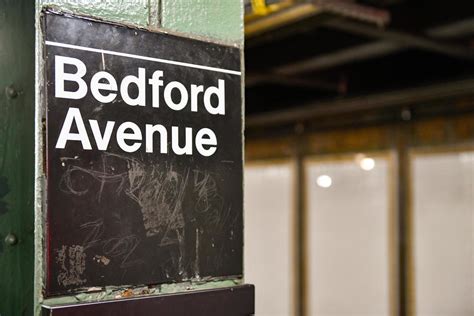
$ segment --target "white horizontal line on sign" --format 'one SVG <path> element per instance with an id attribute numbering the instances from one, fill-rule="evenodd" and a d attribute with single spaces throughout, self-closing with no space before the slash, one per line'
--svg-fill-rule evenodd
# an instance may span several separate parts
<path id="1" fill-rule="evenodd" d="M 68 48 L 73 49 L 93 52 L 130 58 L 150 61 L 180 66 L 199 69 L 217 72 L 230 74 L 235 75 L 241 75 L 240 71 L 225 69 L 194 64 L 163 59 L 144 56 L 113 51 L 101 49 L 87 47 L 62 43 L 51 41 L 45 41 L 46 45 L 53 46 Z"/>

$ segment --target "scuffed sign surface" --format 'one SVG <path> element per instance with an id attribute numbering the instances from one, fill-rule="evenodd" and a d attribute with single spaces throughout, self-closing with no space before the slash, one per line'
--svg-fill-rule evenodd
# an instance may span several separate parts
<path id="1" fill-rule="evenodd" d="M 242 274 L 242 149 L 240 54 L 239 49 L 159 33 L 155 33 L 49 13 L 43 15 L 45 35 L 47 118 L 47 170 L 48 183 L 46 296 L 80 292 L 87 288 L 114 285 L 132 285 L 155 284 L 212 278 L 236 277 Z M 173 111 L 163 105 L 166 100 L 160 99 L 160 107 L 152 107 L 152 91 L 146 90 L 146 106 L 129 106 L 118 93 L 113 102 L 100 103 L 89 91 L 80 99 L 57 98 L 56 55 L 82 61 L 88 69 L 83 79 L 88 85 L 96 72 L 109 72 L 118 82 L 127 75 L 139 77 L 138 68 L 144 68 L 148 79 L 154 71 L 163 71 L 163 88 L 172 81 L 178 81 L 188 88 L 193 84 L 217 90 L 219 80 L 225 81 L 225 115 L 210 115 L 206 111 L 189 111 L 190 105 L 179 111 Z M 145 138 L 145 124 L 161 124 L 172 134 L 171 125 L 181 129 L 179 139 L 182 148 L 185 128 L 196 130 L 209 128 L 215 132 L 218 144 L 214 154 L 207 156 L 200 155 L 195 147 L 192 154 L 176 154 L 172 149 L 170 139 L 168 152 L 164 153 L 157 142 L 153 153 L 146 151 L 144 138 L 142 147 L 132 152 L 125 152 L 117 137 L 117 127 L 125 122 L 132 122 L 141 128 Z M 84 142 L 69 139 L 61 149 L 58 142 L 71 108 L 78 109 L 92 148 L 85 148 Z M 107 146 L 100 148 L 100 141 L 105 139 L 108 122 L 115 124 Z M 64 90 L 77 91 L 77 83 L 65 81 Z M 63 71 L 72 74 L 77 70 L 71 63 Z M 80 133 L 75 119 L 69 133 Z M 129 94 L 134 98 L 139 92 L 130 84 Z M 91 121 L 96 121 L 101 135 L 97 136 Z M 199 67 L 185 67 L 178 63 L 194 65 Z M 156 60 L 171 60 L 171 63 L 162 63 Z M 135 142 L 129 139 L 125 143 L 130 145 Z M 171 94 L 176 103 L 179 98 Z M 216 104 L 214 95 L 210 100 Z"/>

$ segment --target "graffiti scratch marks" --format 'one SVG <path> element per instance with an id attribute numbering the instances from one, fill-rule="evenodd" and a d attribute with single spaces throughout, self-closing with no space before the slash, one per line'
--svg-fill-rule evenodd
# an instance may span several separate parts
<path id="1" fill-rule="evenodd" d="M 140 241 L 138 237 L 134 235 L 130 235 L 128 236 L 111 238 L 103 242 L 103 251 L 106 256 L 113 257 L 118 257 L 122 258 L 121 264 L 121 268 L 126 268 L 138 263 L 140 262 L 135 261 L 129 261 L 130 256 L 131 256 L 137 247 L 139 245 Z"/>
<path id="2" fill-rule="evenodd" d="M 219 194 L 217 184 L 211 173 L 194 169 L 194 190 L 197 195 L 197 200 L 195 205 L 195 209 L 197 213 L 205 216 L 206 222 L 215 228 L 220 225 L 222 210 L 224 206 L 224 201 L 221 195 Z"/>
<path id="3" fill-rule="evenodd" d="M 173 166 L 168 164 L 158 165 L 148 165 L 135 159 L 114 154 L 106 153 L 103 158 L 101 171 L 77 166 L 69 166 L 63 175 L 61 181 L 61 191 L 79 196 L 89 194 L 89 188 L 80 188 L 79 176 L 84 174 L 92 177 L 100 183 L 100 187 L 97 193 L 97 201 L 100 201 L 105 184 L 110 183 L 118 184 L 116 191 L 117 195 L 123 192 L 140 206 L 142 214 L 147 237 L 151 237 L 160 233 L 167 235 L 168 230 L 175 231 L 184 228 L 184 221 L 182 205 L 189 176 L 189 168 L 183 173 L 177 172 Z M 107 171 L 107 160 L 114 158 L 127 163 L 127 171 L 116 173 Z M 165 237 L 164 243 L 170 242 Z"/>
<path id="4" fill-rule="evenodd" d="M 131 161 L 129 165 L 129 178 L 130 188 L 127 193 L 132 199 L 138 203 L 142 211 L 144 224 L 146 231 L 148 237 L 164 232 L 171 230 L 179 230 L 184 228 L 184 219 L 182 205 L 184 198 L 185 189 L 188 181 L 189 170 L 186 170 L 183 177 L 171 166 L 165 166 L 163 167 L 154 165 L 144 168 L 144 165 L 135 161 Z"/>
<path id="5" fill-rule="evenodd" d="M 120 193 L 127 178 L 127 172 L 117 174 L 113 174 L 101 171 L 97 171 L 77 166 L 69 166 L 62 177 L 60 190 L 64 192 L 80 196 L 87 194 L 90 191 L 86 188 L 82 189 L 78 189 L 75 184 L 73 180 L 74 179 L 73 174 L 77 172 L 78 173 L 84 173 L 89 175 L 101 182 L 101 188 L 97 194 L 98 201 L 100 201 L 103 189 L 104 183 L 118 183 L 120 184 L 117 190 L 117 194 Z"/>
<path id="6" fill-rule="evenodd" d="M 111 153 L 104 153 L 97 159 L 87 163 L 80 159 L 64 159 L 63 173 L 60 183 L 60 190 L 68 195 L 74 195 L 74 207 L 70 213 L 80 225 L 74 233 L 79 235 L 81 251 L 87 251 L 88 263 L 93 263 L 86 274 L 118 272 L 118 279 L 129 280 L 131 275 L 141 273 L 147 268 L 154 277 L 173 281 L 194 278 L 198 279 L 209 274 L 210 267 L 222 270 L 227 261 L 233 254 L 225 248 L 229 242 L 234 243 L 233 231 L 239 218 L 232 209 L 232 203 L 227 199 L 230 193 L 226 188 L 225 179 L 218 174 L 192 164 L 184 164 L 177 160 L 173 162 L 144 158 L 134 158 Z M 58 281 L 63 286 L 82 284 L 83 280 L 79 268 L 70 271 L 69 250 L 62 247 L 59 252 L 58 261 L 65 268 Z"/>
<path id="7" fill-rule="evenodd" d="M 84 240 L 83 243 L 84 250 L 85 250 L 96 245 L 101 242 L 101 237 L 103 234 L 103 219 L 97 219 L 97 220 L 85 223 L 80 226 L 81 230 L 86 230 L 87 232 Z"/>

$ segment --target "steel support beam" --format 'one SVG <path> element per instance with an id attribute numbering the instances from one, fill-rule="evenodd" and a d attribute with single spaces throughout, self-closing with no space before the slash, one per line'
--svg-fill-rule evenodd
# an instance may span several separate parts
<path id="1" fill-rule="evenodd" d="M 247 74 L 245 84 L 246 82 L 246 87 L 252 87 L 257 85 L 263 82 L 267 83 L 271 83 L 284 86 L 312 89 L 327 91 L 331 92 L 344 93 L 346 90 L 346 86 L 344 82 L 340 83 L 335 83 L 329 82 L 325 80 L 311 79 L 307 79 L 295 77 L 287 76 L 281 74 L 267 73 L 255 73 L 251 74 Z"/>
<path id="2" fill-rule="evenodd" d="M 326 69 L 356 61 L 365 60 L 394 53 L 408 48 L 414 45 L 390 40 L 381 40 L 372 43 L 360 45 L 307 59 L 275 68 L 271 73 L 277 76 L 285 76 L 294 78 L 297 74 L 318 70 Z M 468 19 L 450 24 L 432 28 L 426 31 L 427 35 L 433 38 L 433 40 L 440 39 L 449 39 L 461 36 L 466 36 L 474 33 L 474 19 Z M 466 58 L 473 59 L 474 52 L 464 47 L 462 51 L 466 52 Z M 258 78 L 263 81 L 270 80 L 270 74 L 265 77 Z M 254 85 L 257 78 L 254 78 L 251 81 Z M 322 24 L 330 22 L 321 21 Z"/>
<path id="3" fill-rule="evenodd" d="M 400 44 L 389 41 L 379 41 L 371 43 L 355 46 L 350 48 L 341 50 L 331 53 L 315 57 L 276 68 L 274 72 L 277 74 L 282 74 L 290 76 L 297 75 L 301 73 L 330 68 L 336 66 L 360 60 L 365 60 L 369 58 L 386 55 L 403 48 Z"/>
<path id="4" fill-rule="evenodd" d="M 305 121 L 316 118 L 353 112 L 393 107 L 403 106 L 446 98 L 474 95 L 474 79 L 466 79 L 467 80 L 432 85 L 419 88 L 415 88 L 369 95 L 364 96 L 333 101 L 319 102 L 315 102 L 286 110 L 254 115 L 250 116 L 246 118 L 246 128 L 264 126 L 281 125 L 301 121 Z"/>
<path id="5" fill-rule="evenodd" d="M 374 8 L 345 0 L 315 0 L 302 3 L 296 4 L 247 23 L 245 27 L 245 36 L 249 38 L 268 32 L 286 25 L 295 23 L 322 13 L 327 13 L 373 24 L 379 26 L 383 26 L 388 24 L 390 20 L 390 15 L 388 11 Z"/>
<path id="6" fill-rule="evenodd" d="M 426 37 L 395 31 L 379 28 L 374 28 L 373 26 L 352 21 L 345 19 L 334 19 L 323 22 L 323 25 L 332 29 L 365 36 L 376 39 L 385 40 L 397 43 L 403 46 L 414 47 L 421 49 L 446 55 L 451 57 L 470 60 L 474 60 L 474 51 L 468 48 L 458 45 L 443 43 Z"/>
<path id="7" fill-rule="evenodd" d="M 462 20 L 449 24 L 431 28 L 426 32 L 428 36 L 433 37 L 439 39 L 451 39 L 455 38 L 464 37 L 474 34 L 474 18 L 469 18 L 471 19 Z"/>

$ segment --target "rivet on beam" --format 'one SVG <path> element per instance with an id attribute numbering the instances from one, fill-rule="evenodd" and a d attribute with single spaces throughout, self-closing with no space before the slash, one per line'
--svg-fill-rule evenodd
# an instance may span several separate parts
<path id="1" fill-rule="evenodd" d="M 9 233 L 5 238 L 5 243 L 10 246 L 13 246 L 17 244 L 18 243 L 18 239 L 16 235 L 12 233 Z"/>
<path id="2" fill-rule="evenodd" d="M 17 97 L 18 95 L 18 91 L 12 86 L 14 85 L 10 85 L 5 88 L 5 92 L 6 96 L 10 99 L 13 99 Z"/>

